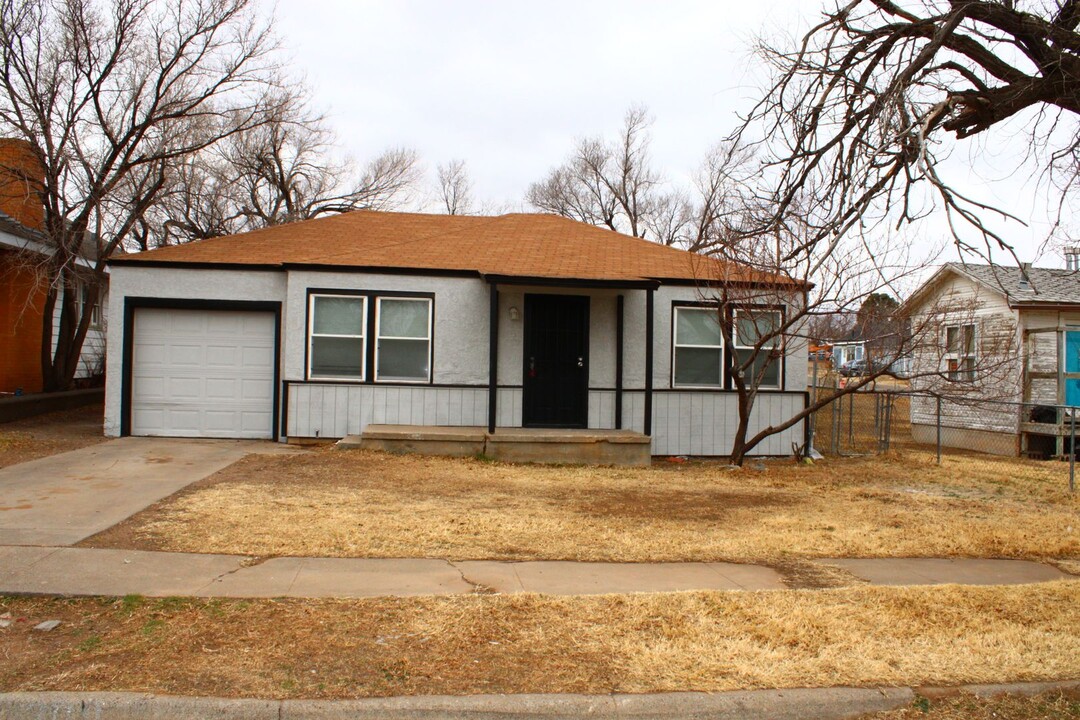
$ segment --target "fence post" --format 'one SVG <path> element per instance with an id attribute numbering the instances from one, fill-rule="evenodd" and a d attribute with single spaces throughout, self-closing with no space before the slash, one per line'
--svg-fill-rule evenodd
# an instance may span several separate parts
<path id="1" fill-rule="evenodd" d="M 809 428 L 809 445 L 806 449 L 807 456 L 808 458 L 815 447 L 816 439 L 816 419 L 817 411 L 810 413 L 808 418 Z M 818 379 L 818 361 L 817 354 L 815 351 L 812 363 L 812 376 L 811 397 L 810 402 L 812 407 L 817 401 L 818 393 L 817 389 Z"/>
<path id="2" fill-rule="evenodd" d="M 855 393 L 849 393 L 849 412 L 848 433 L 849 447 L 854 448 L 854 434 L 853 421 L 855 410 Z"/>
<path id="3" fill-rule="evenodd" d="M 1075 446 L 1076 432 L 1076 412 L 1075 407 L 1070 414 L 1070 450 L 1069 455 L 1070 459 L 1069 480 L 1069 486 L 1070 492 L 1075 492 L 1075 460 L 1076 450 Z"/>
<path id="4" fill-rule="evenodd" d="M 888 392 L 886 395 L 886 414 L 885 435 L 884 439 L 885 447 L 885 451 L 888 452 L 891 446 L 891 428 L 892 414 L 894 398 L 892 393 Z"/>
<path id="5" fill-rule="evenodd" d="M 939 467 L 941 463 L 942 447 L 942 427 L 941 408 L 942 402 L 940 396 L 936 396 L 936 462 Z"/>

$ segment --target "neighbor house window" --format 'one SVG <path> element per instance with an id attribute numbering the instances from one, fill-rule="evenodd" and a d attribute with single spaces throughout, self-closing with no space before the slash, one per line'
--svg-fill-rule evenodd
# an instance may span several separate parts
<path id="1" fill-rule="evenodd" d="M 376 326 L 376 381 L 417 382 L 429 382 L 431 375 L 431 300 L 427 298 L 406 298 L 378 297 L 377 301 Z"/>
<path id="2" fill-rule="evenodd" d="M 366 297 L 358 296 L 312 294 L 310 298 L 308 376 L 312 379 L 364 380 L 365 375 L 365 341 Z"/>
<path id="3" fill-rule="evenodd" d="M 946 349 L 946 364 L 947 376 L 949 380 L 964 382 L 971 382 L 975 379 L 976 345 L 975 324 L 970 324 L 947 326 L 945 335 Z"/>
<path id="4" fill-rule="evenodd" d="M 721 387 L 723 378 L 722 371 L 723 335 L 718 316 L 718 307 L 675 307 L 675 327 L 673 347 L 673 385 L 685 387 Z"/>
<path id="5" fill-rule="evenodd" d="M 735 363 L 740 366 L 749 360 L 756 346 L 760 348 L 751 366 L 746 369 L 743 376 L 749 381 L 765 368 L 758 388 L 780 388 L 781 363 L 771 356 L 773 349 L 779 346 L 779 331 L 782 325 L 782 316 L 779 310 L 739 308 L 733 313 Z"/>
<path id="6" fill-rule="evenodd" d="M 89 326 L 94 329 L 100 329 L 102 325 L 102 292 L 100 287 L 96 292 L 92 290 L 89 283 L 81 280 L 77 282 L 76 307 L 77 318 L 81 320 L 82 314 L 86 305 L 91 303 L 90 318 L 90 322 Z"/>

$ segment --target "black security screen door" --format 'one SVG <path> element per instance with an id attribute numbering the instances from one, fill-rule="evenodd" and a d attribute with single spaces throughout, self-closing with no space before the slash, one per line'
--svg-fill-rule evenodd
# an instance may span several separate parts
<path id="1" fill-rule="evenodd" d="M 527 427 L 587 427 L 589 297 L 575 296 L 526 294 L 525 299 L 523 397 L 523 425 Z"/>

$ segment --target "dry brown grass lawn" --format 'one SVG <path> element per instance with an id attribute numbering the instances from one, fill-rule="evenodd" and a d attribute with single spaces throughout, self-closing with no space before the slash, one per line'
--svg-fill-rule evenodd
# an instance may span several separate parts
<path id="1" fill-rule="evenodd" d="M 1032 697 L 1004 696 L 984 699 L 967 695 L 935 701 L 919 698 L 910 708 L 864 716 L 864 720 L 1065 720 L 1080 718 L 1080 699 L 1056 693 Z"/>
<path id="2" fill-rule="evenodd" d="M 47 414 L 31 418 L 0 424 L 0 468 L 23 462 L 77 449 L 105 441 L 103 433 L 103 405 L 94 405 L 67 411 Z"/>
<path id="3" fill-rule="evenodd" d="M 578 597 L 480 595 L 340 601 L 287 601 L 0 598 L 0 613 L 8 611 L 19 621 L 0 633 L 0 690 L 119 690 L 157 693 L 281 697 L 352 697 L 412 694 L 471 693 L 720 691 L 741 688 L 936 684 L 1071 679 L 1080 674 L 1080 583 L 1059 582 L 1035 586 L 989 587 L 851 588 L 821 591 L 708 592 Z M 63 620 L 59 628 L 46 634 L 28 629 L 32 623 L 51 618 Z"/>
<path id="4" fill-rule="evenodd" d="M 823 461 L 809 467 L 779 460 L 759 469 L 730 470 L 717 463 L 658 464 L 646 469 L 522 466 L 478 461 L 321 450 L 291 456 L 251 456 L 89 541 L 87 545 L 276 556 L 441 557 L 453 559 L 566 559 L 592 561 L 741 561 L 783 564 L 805 558 L 850 557 L 960 556 L 1028 558 L 1080 558 L 1080 499 L 1068 492 L 1062 463 L 948 455 L 940 468 L 929 453 L 911 451 L 887 456 Z"/>

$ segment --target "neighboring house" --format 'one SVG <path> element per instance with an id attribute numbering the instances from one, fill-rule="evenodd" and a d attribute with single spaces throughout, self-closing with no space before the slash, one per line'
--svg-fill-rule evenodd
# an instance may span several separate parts
<path id="1" fill-rule="evenodd" d="M 1019 267 L 950 263 L 943 266 L 901 306 L 912 318 L 912 327 L 923 328 L 914 353 L 912 390 L 942 395 L 942 441 L 946 446 L 975 449 L 1007 455 L 1026 453 L 1045 456 L 1063 453 L 1062 439 L 1069 413 L 1053 406 L 1080 406 L 1080 274 L 1074 269 Z M 916 442 L 936 441 L 937 401 L 931 397 L 914 397 L 911 404 L 912 431 Z"/>
<path id="2" fill-rule="evenodd" d="M 832 341 L 832 353 L 833 367 L 837 369 L 850 362 L 857 360 L 863 360 L 865 357 L 865 342 L 861 339 L 854 339 L 850 334 L 839 340 Z"/>
<path id="3" fill-rule="evenodd" d="M 736 395 L 723 371 L 723 351 L 746 352 L 721 340 L 716 308 L 705 301 L 701 286 L 724 275 L 731 287 L 745 287 L 748 299 L 763 282 L 743 268 L 556 216 L 523 214 L 477 217 L 360 211 L 126 256 L 111 262 L 106 434 L 299 439 L 359 435 L 369 423 L 441 426 L 600 428 L 636 430 L 652 437 L 653 454 L 728 455 L 737 421 Z M 751 428 L 786 419 L 805 407 L 806 342 L 793 339 L 768 374 L 771 384 L 758 396 Z M 800 424 L 770 438 L 756 449 L 759 454 L 787 454 L 805 438 Z M 778 321 L 786 307 L 730 307 L 730 311 Z M 802 303 L 802 288 L 788 283 L 782 295 Z"/>
<path id="4" fill-rule="evenodd" d="M 37 392 L 42 390 L 41 357 L 45 297 L 48 280 L 37 267 L 50 251 L 42 234 L 43 210 L 37 197 L 29 192 L 24 176 L 11 169 L 22 168 L 22 172 L 32 173 L 33 160 L 29 159 L 21 141 L 0 138 L 0 394 Z M 94 302 L 96 323 L 88 330 L 75 378 L 82 379 L 100 377 L 104 371 L 105 334 L 103 326 L 105 294 L 91 299 L 85 289 L 80 290 L 76 303 Z M 61 305 L 57 300 L 53 322 L 54 331 L 53 350 Z M 88 256 L 79 263 L 89 273 L 92 258 Z"/>

